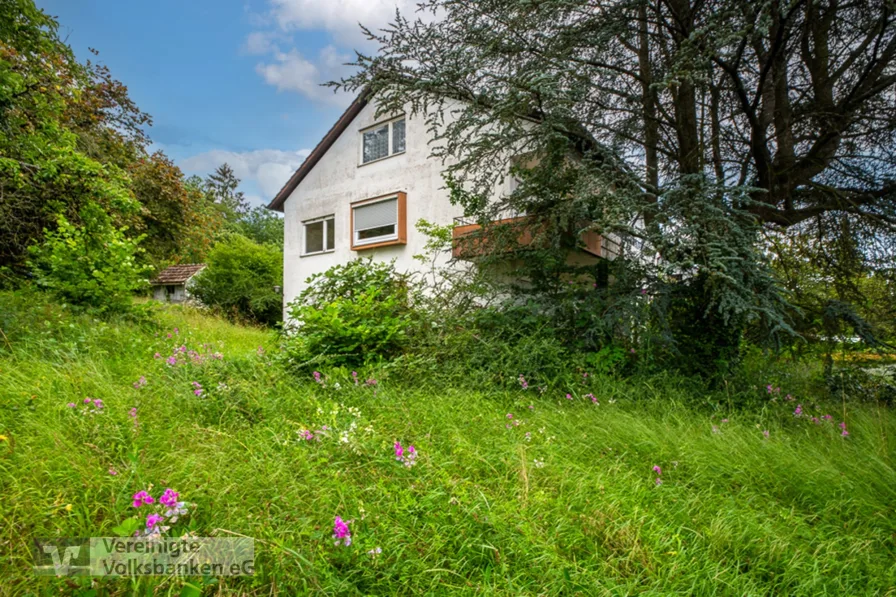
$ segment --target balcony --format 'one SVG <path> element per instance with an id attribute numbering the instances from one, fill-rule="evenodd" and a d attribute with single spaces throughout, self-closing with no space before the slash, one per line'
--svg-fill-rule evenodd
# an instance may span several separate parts
<path id="1" fill-rule="evenodd" d="M 456 217 L 452 235 L 453 244 L 452 248 L 453 258 L 470 260 L 494 252 L 509 253 L 521 250 L 543 248 L 547 246 L 544 224 L 537 221 L 531 216 L 517 216 L 494 221 L 486 225 L 485 229 L 475 220 Z M 595 257 L 613 258 L 618 251 L 611 248 L 618 245 L 614 242 L 610 242 L 595 231 L 588 231 L 580 234 L 578 246 L 578 252 Z"/>

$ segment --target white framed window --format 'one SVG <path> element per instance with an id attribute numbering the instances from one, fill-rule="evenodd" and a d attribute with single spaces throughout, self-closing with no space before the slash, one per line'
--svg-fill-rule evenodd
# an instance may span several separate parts
<path id="1" fill-rule="evenodd" d="M 303 248 L 302 255 L 312 255 L 332 251 L 335 247 L 335 219 L 333 215 L 323 217 L 303 222 Z"/>
<path id="2" fill-rule="evenodd" d="M 398 239 L 398 197 L 394 196 L 352 207 L 353 235 L 353 245 L 358 246 L 385 242 Z"/>
<path id="3" fill-rule="evenodd" d="M 362 165 L 404 152 L 406 148 L 406 124 L 405 117 L 404 116 L 382 123 L 361 131 L 361 154 L 360 159 Z"/>

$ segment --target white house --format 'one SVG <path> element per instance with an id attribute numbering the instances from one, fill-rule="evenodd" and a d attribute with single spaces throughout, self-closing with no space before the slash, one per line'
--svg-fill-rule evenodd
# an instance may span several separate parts
<path id="1" fill-rule="evenodd" d="M 423 266 L 412 256 L 423 253 L 427 238 L 413 228 L 421 218 L 439 226 L 453 224 L 463 215 L 462 208 L 451 204 L 442 176 L 444 167 L 440 159 L 431 157 L 428 132 L 423 119 L 397 114 L 387 118 L 375 118 L 376 107 L 367 93 L 363 92 L 354 101 L 270 203 L 268 208 L 284 212 L 284 304 L 290 303 L 302 291 L 307 277 L 361 256 L 370 256 L 378 260 L 395 260 L 397 270 L 409 272 Z M 601 255 L 600 237 L 595 234 L 583 239 L 591 259 Z M 480 226 L 456 222 L 455 242 L 475 232 Z M 508 179 L 506 189 L 496 187 L 496 193 L 511 191 L 513 182 Z M 455 244 L 455 257 L 461 257 L 461 245 Z M 527 243 L 525 230 L 519 242 Z"/>

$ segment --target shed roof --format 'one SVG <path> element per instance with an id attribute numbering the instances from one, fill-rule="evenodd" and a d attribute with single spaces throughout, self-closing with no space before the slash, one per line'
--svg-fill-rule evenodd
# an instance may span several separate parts
<path id="1" fill-rule="evenodd" d="M 157 277 L 151 281 L 151 285 L 160 285 L 181 284 L 186 282 L 201 270 L 206 267 L 206 264 L 181 264 L 170 266 L 159 273 Z"/>

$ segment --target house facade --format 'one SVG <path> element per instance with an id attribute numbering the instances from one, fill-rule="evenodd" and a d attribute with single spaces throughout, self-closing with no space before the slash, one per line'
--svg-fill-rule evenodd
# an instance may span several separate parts
<path id="1" fill-rule="evenodd" d="M 426 236 L 415 230 L 415 223 L 422 219 L 437 225 L 455 225 L 455 258 L 469 258 L 482 250 L 476 235 L 479 225 L 462 222 L 463 208 L 452 204 L 442 176 L 445 166 L 441 159 L 431 157 L 430 135 L 423 118 L 400 114 L 377 118 L 375 104 L 365 91 L 349 107 L 267 207 L 284 213 L 284 306 L 294 300 L 304 289 L 309 276 L 360 257 L 371 257 L 376 260 L 394 261 L 399 271 L 412 272 L 424 267 L 414 256 L 425 253 Z M 586 259 L 596 259 L 606 255 L 607 250 L 596 233 L 583 239 Z M 495 196 L 513 191 L 514 180 L 508 179 L 495 185 Z M 523 225 L 520 229 L 520 244 L 525 245 L 532 232 Z M 453 255 L 440 257 L 447 262 Z M 507 220 L 525 220 L 525 216 Z"/>

